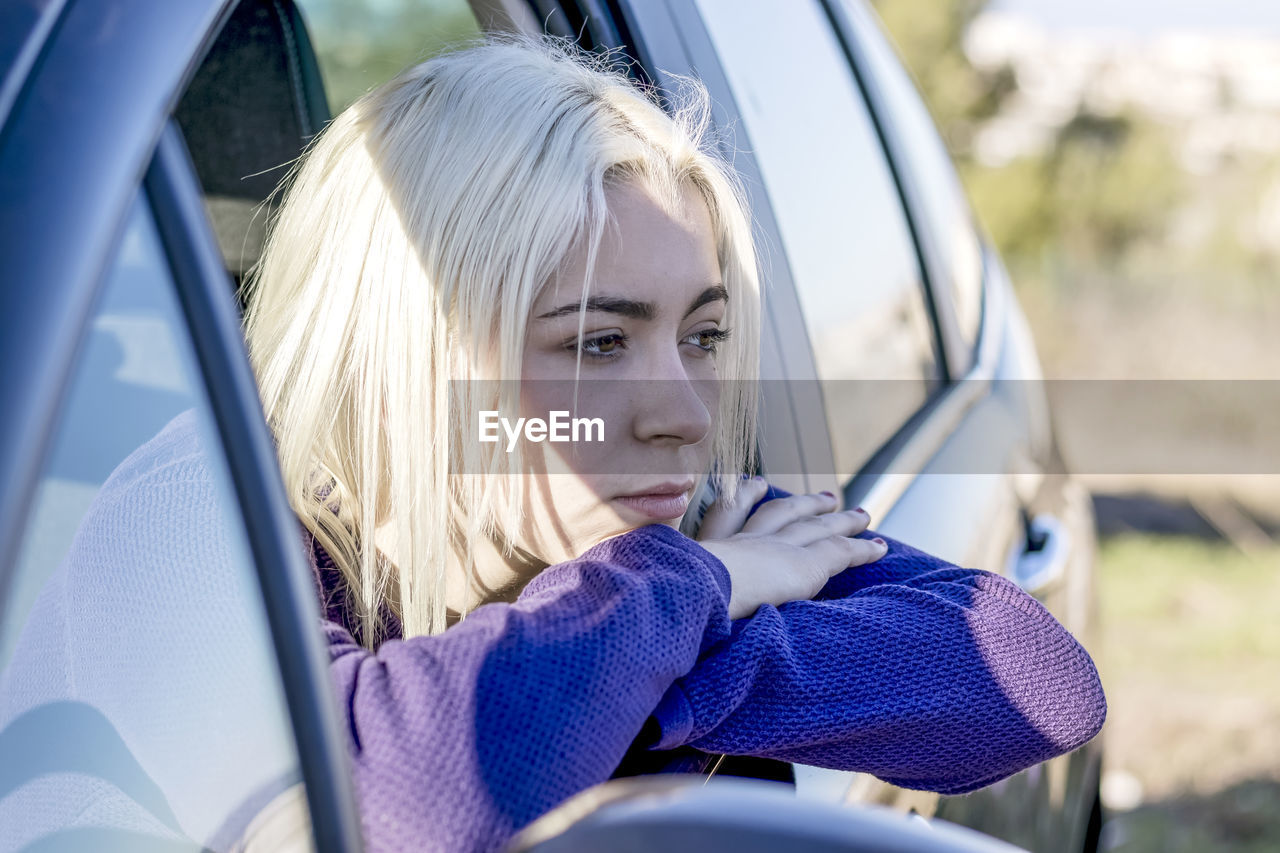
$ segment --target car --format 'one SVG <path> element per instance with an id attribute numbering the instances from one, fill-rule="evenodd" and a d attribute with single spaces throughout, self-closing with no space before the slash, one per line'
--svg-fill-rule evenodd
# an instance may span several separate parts
<path id="1" fill-rule="evenodd" d="M 237 288 L 258 256 L 277 181 L 329 117 L 324 78 L 304 15 L 290 0 L 26 0 L 0 7 L 0 246 L 6 274 L 0 302 L 0 530 L 0 849 L 11 850 L 360 849 L 359 820 L 319 634 L 316 596 L 240 334 Z M 719 143 L 744 180 L 759 239 L 767 300 L 763 335 L 762 472 L 789 491 L 831 490 L 872 513 L 877 529 L 959 564 L 995 570 L 1017 580 L 1090 648 L 1095 638 L 1093 517 L 1088 495 L 1067 471 L 1056 443 L 1032 337 L 999 257 L 976 224 L 936 129 L 873 13 L 861 0 L 472 0 L 466 11 L 481 29 L 548 32 L 633 58 L 625 70 L 661 94 L 693 75 L 708 87 Z M 597 849 L 601 839 L 681 846 L 712 827 L 717 849 L 756 850 L 788 840 L 797 849 L 1004 849 L 995 837 L 1039 852 L 1094 850 L 1100 829 L 1100 740 L 968 796 L 950 797 L 896 788 L 868 775 L 727 756 L 711 773 L 739 778 L 705 788 L 658 777 L 616 779 L 559 808 L 518 840 L 525 850 Z M 140 521 L 101 555 L 92 531 L 108 529 L 97 499 L 128 477 L 152 478 L 155 501 L 198 500 L 205 526 L 196 537 Z M 183 418 L 198 432 L 215 487 L 194 497 L 156 468 L 139 471 L 135 450 Z"/>

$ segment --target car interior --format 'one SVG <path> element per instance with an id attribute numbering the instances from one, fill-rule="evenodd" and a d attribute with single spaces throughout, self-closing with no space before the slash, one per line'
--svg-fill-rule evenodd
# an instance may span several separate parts
<path id="1" fill-rule="evenodd" d="M 196 72 L 175 113 L 205 195 L 205 205 L 228 270 L 238 287 L 261 253 L 274 190 L 291 165 L 331 116 L 313 45 L 299 11 L 291 0 L 246 0 L 237 5 Z"/>

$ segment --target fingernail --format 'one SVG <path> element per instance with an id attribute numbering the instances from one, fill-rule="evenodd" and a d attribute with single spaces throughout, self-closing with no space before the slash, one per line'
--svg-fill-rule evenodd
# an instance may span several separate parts
<path id="1" fill-rule="evenodd" d="M 752 476 L 751 480 L 758 482 L 764 482 L 763 476 L 757 474 Z"/>
<path id="2" fill-rule="evenodd" d="M 853 511 L 869 516 L 869 513 L 865 509 L 860 506 L 855 507 Z"/>
<path id="3" fill-rule="evenodd" d="M 872 541 L 882 546 L 887 548 L 887 543 L 882 538 L 876 537 Z"/>
<path id="4" fill-rule="evenodd" d="M 834 493 L 828 490 L 824 490 L 819 493 L 834 499 L 836 496 Z"/>

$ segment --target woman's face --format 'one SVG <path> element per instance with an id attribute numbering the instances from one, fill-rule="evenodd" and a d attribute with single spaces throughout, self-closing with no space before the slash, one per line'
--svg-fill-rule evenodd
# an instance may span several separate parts
<path id="1" fill-rule="evenodd" d="M 576 251 L 536 299 L 529 318 L 522 370 L 522 415 L 547 419 L 555 410 L 601 420 L 603 429 L 583 427 L 576 442 L 521 442 L 528 466 L 525 539 L 535 554 L 552 563 L 571 558 L 603 538 L 654 522 L 677 526 L 709 465 L 718 405 L 716 348 L 724 338 L 727 294 L 722 284 L 710 213 L 697 188 L 686 186 L 677 210 L 669 211 L 638 185 L 626 183 L 607 192 L 612 222 L 604 233 L 592 273 L 592 288 L 584 311 L 580 310 L 588 260 L 585 246 Z"/>

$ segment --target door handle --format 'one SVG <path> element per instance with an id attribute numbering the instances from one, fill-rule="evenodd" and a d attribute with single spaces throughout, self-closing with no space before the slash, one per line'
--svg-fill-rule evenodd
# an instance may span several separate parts
<path id="1" fill-rule="evenodd" d="M 1071 552 L 1070 539 L 1066 526 L 1055 516 L 1047 513 L 1027 518 L 1023 546 L 1012 555 L 1007 575 L 1029 593 L 1035 595 L 1057 582 L 1065 573 Z"/>

